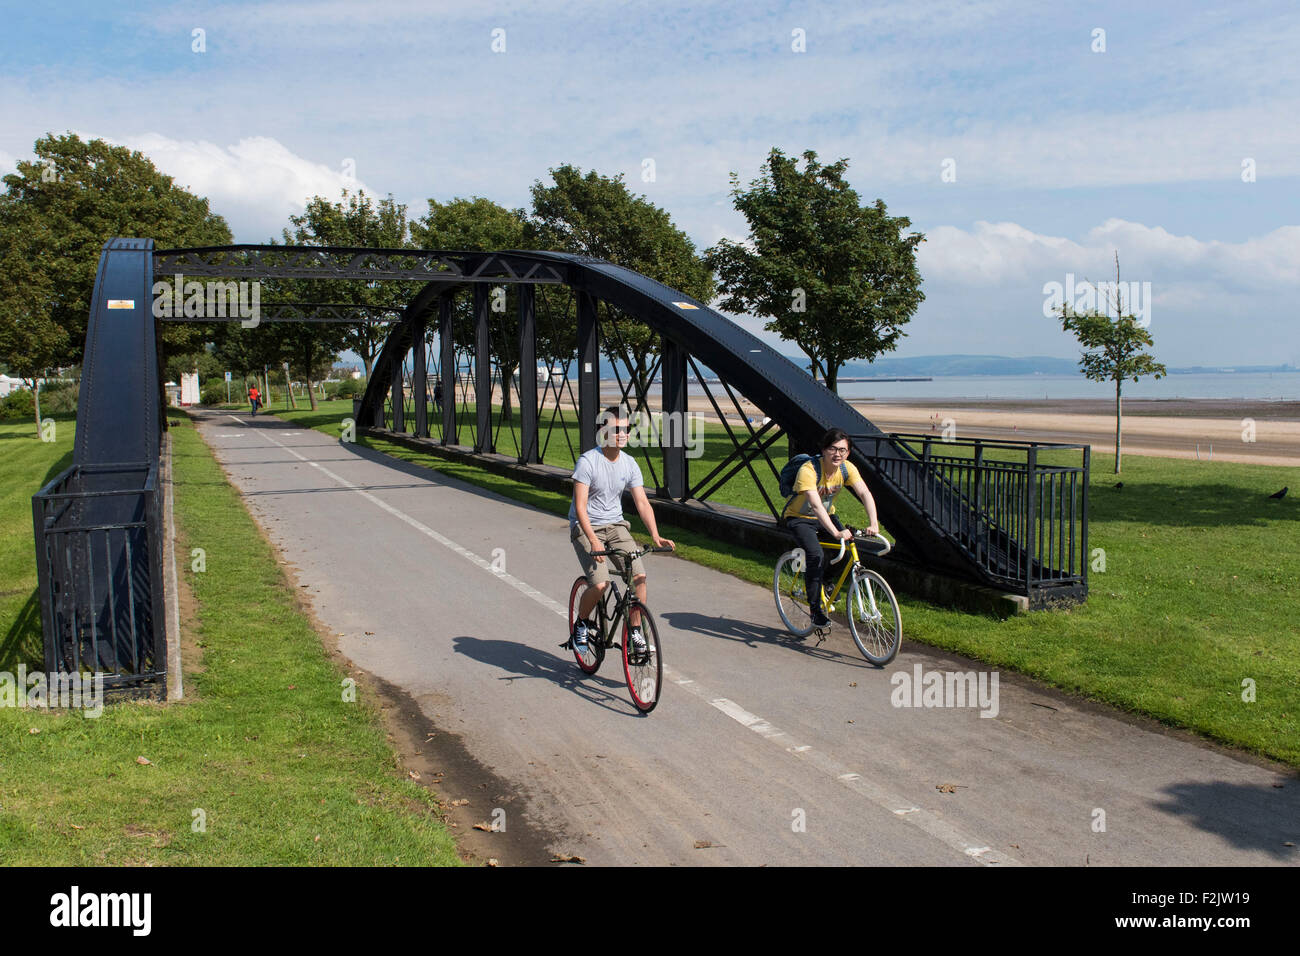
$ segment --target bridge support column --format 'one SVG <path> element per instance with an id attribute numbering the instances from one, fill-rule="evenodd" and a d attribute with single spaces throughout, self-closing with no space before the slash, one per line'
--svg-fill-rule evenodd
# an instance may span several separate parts
<path id="1" fill-rule="evenodd" d="M 673 341 L 663 337 L 661 350 L 662 358 L 662 396 L 663 426 L 661 430 L 663 461 L 663 487 L 659 490 L 661 494 L 676 500 L 684 500 L 689 486 L 688 461 L 686 453 L 687 424 L 687 356 L 684 350 Z"/>
<path id="2" fill-rule="evenodd" d="M 519 370 L 520 380 L 519 391 L 521 422 L 521 444 L 519 462 L 524 464 L 541 462 L 538 432 L 537 383 L 536 366 L 536 329 L 535 284 L 523 284 L 518 287 L 519 347 Z"/>
<path id="3" fill-rule="evenodd" d="M 473 286 L 473 305 L 476 332 L 475 357 L 476 437 L 474 449 L 479 453 L 491 452 L 495 450 L 492 438 L 492 395 L 490 341 L 488 318 L 488 286 L 478 283 Z"/>
<path id="4" fill-rule="evenodd" d="M 404 353 L 399 353 L 393 356 L 391 379 L 392 431 L 397 432 L 406 432 L 404 413 L 403 388 L 403 363 Z"/>
<path id="5" fill-rule="evenodd" d="M 441 359 L 442 433 L 442 444 L 459 445 L 455 413 L 457 400 L 457 379 L 458 375 L 452 326 L 453 304 L 453 294 L 449 293 L 438 297 Z"/>
<path id="6" fill-rule="evenodd" d="M 577 346 L 579 369 L 579 380 L 580 454 L 596 446 L 597 416 L 599 412 L 599 354 L 597 317 L 595 299 L 590 293 L 579 291 L 577 295 Z"/>
<path id="7" fill-rule="evenodd" d="M 421 315 L 413 322 L 412 335 L 413 365 L 412 388 L 414 400 L 414 433 L 416 437 L 425 438 L 429 437 L 428 417 L 428 390 L 425 342 L 427 327 L 427 315 Z"/>

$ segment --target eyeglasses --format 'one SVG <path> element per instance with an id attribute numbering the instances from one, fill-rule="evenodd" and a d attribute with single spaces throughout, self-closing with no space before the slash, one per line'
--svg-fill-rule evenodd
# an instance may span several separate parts
<path id="1" fill-rule="evenodd" d="M 827 450 L 833 455 L 838 456 L 846 456 L 850 453 L 848 448 L 832 447 Z"/>
<path id="2" fill-rule="evenodd" d="M 611 433 L 616 434 L 626 434 L 630 433 L 630 426 L 607 426 L 607 430 Z"/>

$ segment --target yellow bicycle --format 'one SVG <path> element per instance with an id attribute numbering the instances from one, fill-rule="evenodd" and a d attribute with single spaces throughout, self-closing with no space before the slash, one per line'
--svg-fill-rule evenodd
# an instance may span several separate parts
<path id="1" fill-rule="evenodd" d="M 845 596 L 844 610 L 853 640 L 864 657 L 873 665 L 884 666 L 894 659 L 901 645 L 902 632 L 901 617 L 896 597 L 886 580 L 880 574 L 861 565 L 857 549 L 858 542 L 879 541 L 885 546 L 875 554 L 882 556 L 893 548 L 884 537 L 872 539 L 861 531 L 853 529 L 853 537 L 847 541 L 820 542 L 826 552 L 838 551 L 838 556 L 825 567 L 822 591 L 822 607 L 828 615 L 836 612 L 841 595 Z M 806 556 L 802 548 L 797 547 L 779 557 L 774 571 L 773 590 L 779 614 L 787 629 L 796 636 L 805 637 L 814 632 L 805 578 Z M 831 567 L 842 562 L 846 555 L 852 559 L 844 566 L 833 588 L 827 593 L 824 580 L 831 575 Z"/>

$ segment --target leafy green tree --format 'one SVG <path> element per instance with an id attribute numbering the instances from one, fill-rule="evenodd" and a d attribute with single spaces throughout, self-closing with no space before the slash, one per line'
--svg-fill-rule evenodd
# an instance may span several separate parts
<path id="1" fill-rule="evenodd" d="M 444 204 L 430 198 L 427 214 L 411 226 L 412 237 L 418 247 L 427 249 L 477 251 L 499 251 L 525 248 L 525 215 L 523 209 L 509 209 L 483 197 L 454 198 Z M 504 311 L 493 313 L 492 352 L 500 365 L 502 377 L 503 417 L 507 422 L 512 414 L 512 395 L 510 384 L 520 363 L 517 300 L 512 286 L 505 286 Z M 475 342 L 475 324 L 471 296 L 461 295 L 456 298 L 453 313 L 453 337 L 456 342 L 468 345 Z M 450 398 L 454 393 L 454 371 L 443 369 L 444 394 Z M 540 340 L 537 346 L 541 352 L 544 345 Z"/>
<path id="2" fill-rule="evenodd" d="M 1059 310 L 1063 330 L 1072 333 L 1084 350 L 1079 363 L 1085 377 L 1096 382 L 1113 381 L 1115 386 L 1116 431 L 1115 436 L 1115 474 L 1121 474 L 1122 430 L 1122 383 L 1129 379 L 1136 383 L 1143 375 L 1151 375 L 1157 380 L 1167 374 L 1166 367 L 1142 350 L 1153 345 L 1153 337 L 1134 314 L 1125 314 L 1119 277 L 1119 261 L 1116 253 L 1116 283 L 1113 301 L 1108 304 L 1115 317 L 1101 310 L 1074 313 L 1069 302 L 1063 303 Z"/>
<path id="3" fill-rule="evenodd" d="M 823 166 L 811 150 L 803 152 L 804 168 L 774 147 L 758 177 L 743 191 L 735 174 L 731 177 L 734 206 L 745 216 L 751 233 L 746 244 L 723 240 L 707 252 L 707 263 L 718 272 L 722 309 L 768 317 L 765 328 L 796 344 L 809 360 L 811 373 L 834 392 L 840 368 L 848 361 L 874 358 L 894 348 L 924 296 L 914 254 L 924 235 L 907 231 L 912 224 L 907 217 L 890 217 L 882 200 L 864 207 L 844 178 L 847 159 Z"/>
<path id="4" fill-rule="evenodd" d="M 406 248 L 411 246 L 412 223 L 407 219 L 407 205 L 396 203 L 391 195 L 376 202 L 363 191 L 352 194 L 344 189 L 341 201 L 332 202 L 318 195 L 308 202 L 302 214 L 289 219 L 294 231 L 284 230 L 283 240 L 286 244 L 381 248 Z M 417 281 L 391 281 L 362 283 L 355 280 L 313 280 L 286 287 L 281 294 L 304 296 L 296 301 L 370 306 L 403 309 L 424 284 Z M 361 357 L 368 378 L 374 361 L 388 333 L 389 323 L 370 320 L 345 328 L 339 347 L 354 351 Z"/>
<path id="5" fill-rule="evenodd" d="M 331 323 L 267 323 L 250 330 L 247 336 L 227 331 L 222 349 L 233 357 L 243 351 L 249 358 L 258 357 L 278 367 L 289 361 L 292 373 L 307 382 L 311 409 L 318 408 L 313 382 L 325 377 L 340 351 L 351 347 L 361 356 L 368 374 L 386 333 L 386 325 L 372 320 L 349 326 Z M 376 203 L 362 191 L 354 195 L 344 190 L 340 202 L 331 202 L 320 195 L 309 201 L 301 215 L 290 216 L 290 227 L 281 231 L 284 245 L 398 248 L 409 247 L 409 227 L 405 205 L 395 203 L 391 196 Z M 352 280 L 279 279 L 263 281 L 262 301 L 369 305 L 401 308 L 419 290 L 419 282 L 384 282 L 362 283 Z"/>
<path id="6" fill-rule="evenodd" d="M 5 192 L 0 195 L 0 357 L 30 381 L 51 369 L 81 363 L 93 285 L 103 243 L 114 236 L 152 237 L 161 247 L 220 245 L 232 241 L 225 220 L 209 211 L 208 201 L 178 186 L 141 153 L 97 140 L 86 142 L 72 133 L 42 137 L 34 143 L 35 161 L 19 161 L 16 173 L 4 177 Z M 162 338 L 164 348 L 194 351 L 207 335 L 202 326 L 165 323 Z"/>
<path id="7" fill-rule="evenodd" d="M 611 178 L 591 171 L 583 175 L 580 169 L 568 164 L 550 170 L 553 185 L 536 182 L 532 188 L 533 213 L 529 223 L 528 238 L 530 247 L 598 257 L 640 273 L 703 302 L 711 301 L 715 287 L 711 270 L 686 234 L 675 226 L 667 212 L 651 203 L 645 196 L 633 196 L 620 175 Z M 639 392 L 645 392 L 649 366 L 660 349 L 659 335 L 646 326 L 610 308 L 611 329 L 601 344 L 609 360 L 629 362 Z"/>

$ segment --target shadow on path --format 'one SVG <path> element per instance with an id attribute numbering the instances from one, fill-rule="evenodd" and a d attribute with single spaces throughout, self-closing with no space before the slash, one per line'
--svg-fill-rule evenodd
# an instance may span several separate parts
<path id="1" fill-rule="evenodd" d="M 1239 849 L 1265 852 L 1278 862 L 1300 865 L 1300 775 L 1282 776 L 1271 785 L 1239 784 L 1219 781 L 1174 784 L 1163 789 L 1164 799 L 1151 802 L 1155 808 L 1175 816 L 1204 831 L 1216 834 L 1226 842 Z"/>
<path id="2" fill-rule="evenodd" d="M 569 653 L 558 648 L 555 654 L 512 641 L 482 639 L 463 635 L 453 639 L 455 652 L 508 673 L 497 679 L 509 682 L 520 679 L 543 679 L 570 691 L 592 703 L 624 716 L 641 716 L 624 692 L 627 686 L 622 678 L 621 659 L 616 648 L 607 653 L 601 672 L 589 676 L 582 673 Z"/>

